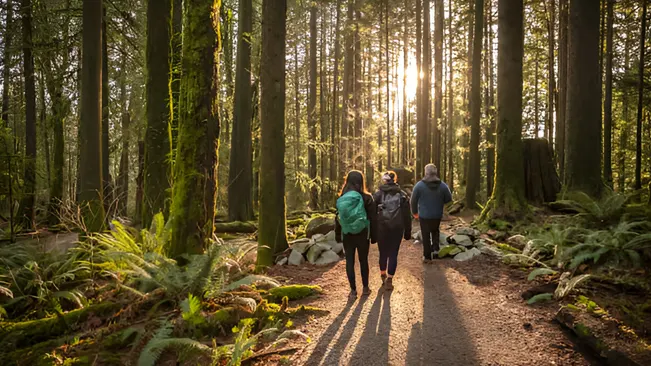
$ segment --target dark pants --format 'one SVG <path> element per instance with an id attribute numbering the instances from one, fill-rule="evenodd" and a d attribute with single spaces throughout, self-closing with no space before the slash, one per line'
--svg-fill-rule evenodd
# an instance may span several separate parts
<path id="1" fill-rule="evenodd" d="M 426 219 L 420 218 L 419 220 L 420 224 L 423 244 L 423 255 L 425 259 L 432 259 L 432 252 L 434 251 L 438 252 L 440 247 L 439 248 L 440 225 L 441 219 Z"/>
<path id="2" fill-rule="evenodd" d="M 346 260 L 346 271 L 350 286 L 352 290 L 356 290 L 355 265 L 355 253 L 357 250 L 358 254 L 363 287 L 368 287 L 369 279 L 369 271 L 368 258 L 370 243 L 366 229 L 361 234 L 345 234 L 343 238 L 343 242 Z"/>
<path id="3" fill-rule="evenodd" d="M 386 271 L 388 266 L 388 274 L 392 276 L 395 275 L 399 251 L 404 232 L 401 228 L 400 230 L 394 230 L 381 232 L 378 239 L 379 257 L 379 265 L 381 271 Z"/>

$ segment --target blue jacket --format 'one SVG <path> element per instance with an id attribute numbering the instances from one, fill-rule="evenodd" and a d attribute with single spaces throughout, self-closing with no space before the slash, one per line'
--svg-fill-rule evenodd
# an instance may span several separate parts
<path id="1" fill-rule="evenodd" d="M 437 177 L 426 177 L 417 183 L 413 190 L 411 198 L 411 208 L 412 214 L 418 213 L 419 217 L 425 219 L 441 219 L 443 216 L 444 205 L 452 200 L 452 196 L 449 187 Z"/>

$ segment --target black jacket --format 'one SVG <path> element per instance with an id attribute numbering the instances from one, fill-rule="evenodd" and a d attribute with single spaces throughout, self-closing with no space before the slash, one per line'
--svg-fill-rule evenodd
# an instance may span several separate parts
<path id="1" fill-rule="evenodd" d="M 377 207 L 372 196 L 370 194 L 362 193 L 362 197 L 363 197 L 368 220 L 370 221 L 370 239 L 372 243 L 377 243 L 377 238 L 375 230 L 376 225 Z M 342 240 L 342 231 L 340 223 L 339 225 L 338 214 L 335 219 L 335 232 L 337 240 Z M 365 237 L 368 232 L 364 231 L 363 233 Z"/>
<path id="2" fill-rule="evenodd" d="M 405 240 L 410 240 L 411 236 L 412 224 L 410 208 L 409 199 L 406 193 L 400 189 L 399 185 L 395 183 L 391 183 L 380 186 L 378 191 L 374 193 L 373 197 L 377 207 L 382 203 L 383 198 L 385 194 L 401 194 L 401 216 L 403 223 L 404 232 L 403 236 Z M 380 231 L 383 229 L 376 224 L 377 230 Z"/>

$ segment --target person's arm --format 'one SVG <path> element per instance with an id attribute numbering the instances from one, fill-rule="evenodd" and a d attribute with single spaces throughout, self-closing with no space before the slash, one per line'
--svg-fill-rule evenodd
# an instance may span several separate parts
<path id="1" fill-rule="evenodd" d="M 339 243 L 343 242 L 343 240 L 342 229 L 338 219 L 338 212 L 335 216 L 335 240 L 338 240 Z"/>
<path id="2" fill-rule="evenodd" d="M 409 198 L 403 192 L 403 200 L 401 210 L 402 217 L 404 225 L 404 240 L 411 240 L 412 224 L 412 219 L 410 209 L 410 205 Z"/>
<path id="3" fill-rule="evenodd" d="M 377 241 L 376 228 L 377 230 L 377 206 L 373 198 L 373 196 L 369 195 L 365 195 L 365 202 L 367 217 L 370 223 L 369 231 L 371 243 L 376 243 Z"/>
<path id="4" fill-rule="evenodd" d="M 413 215 L 417 215 L 418 213 L 418 202 L 420 194 L 420 185 L 417 183 L 413 190 L 410 204 L 411 208 L 411 214 Z"/>

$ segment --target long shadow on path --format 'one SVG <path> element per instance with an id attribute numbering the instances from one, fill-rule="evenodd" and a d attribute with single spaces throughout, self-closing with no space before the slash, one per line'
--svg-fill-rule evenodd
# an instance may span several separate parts
<path id="1" fill-rule="evenodd" d="M 444 268 L 439 261 L 433 264 L 425 265 L 419 269 L 415 268 L 411 270 L 414 276 L 423 279 L 423 321 L 413 324 L 409 338 L 405 365 L 444 365 L 448 366 L 461 365 L 465 366 L 479 364 L 475 350 L 475 346 L 463 323 L 463 316 L 458 307 L 454 294 L 447 281 Z"/>
<path id="2" fill-rule="evenodd" d="M 385 365 L 389 364 L 389 344 L 391 328 L 391 292 L 384 292 L 380 290 L 377 295 L 365 322 L 365 328 L 357 344 L 350 361 L 348 365 Z"/>

